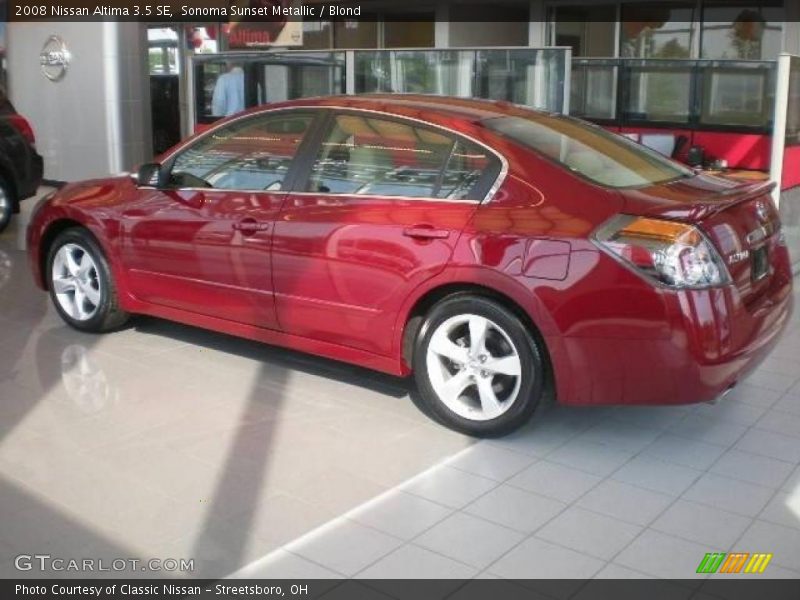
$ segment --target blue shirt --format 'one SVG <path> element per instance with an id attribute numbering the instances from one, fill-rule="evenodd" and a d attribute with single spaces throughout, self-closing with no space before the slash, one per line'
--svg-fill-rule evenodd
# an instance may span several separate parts
<path id="1" fill-rule="evenodd" d="M 219 76 L 216 82 L 212 98 L 212 114 L 216 116 L 228 116 L 244 110 L 244 73 L 241 67 L 235 67 L 230 71 Z"/>

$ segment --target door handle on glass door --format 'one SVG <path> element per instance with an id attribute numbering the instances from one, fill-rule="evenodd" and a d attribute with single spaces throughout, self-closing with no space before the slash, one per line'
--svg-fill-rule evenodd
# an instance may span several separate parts
<path id="1" fill-rule="evenodd" d="M 403 230 L 403 235 L 414 238 L 421 239 L 447 239 L 450 235 L 450 231 L 443 229 L 437 229 L 430 225 L 425 224 L 421 224 L 408 227 Z"/>

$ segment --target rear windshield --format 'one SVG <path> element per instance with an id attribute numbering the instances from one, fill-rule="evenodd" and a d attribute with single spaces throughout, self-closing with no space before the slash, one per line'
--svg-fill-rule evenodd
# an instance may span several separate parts
<path id="1" fill-rule="evenodd" d="M 600 185 L 616 188 L 645 186 L 693 176 L 694 172 L 635 142 L 608 132 L 600 127 L 589 125 L 572 118 L 550 115 L 533 114 L 529 117 L 506 116 L 487 119 L 482 122 L 489 129 L 513 140 L 553 160 L 574 172 Z"/>

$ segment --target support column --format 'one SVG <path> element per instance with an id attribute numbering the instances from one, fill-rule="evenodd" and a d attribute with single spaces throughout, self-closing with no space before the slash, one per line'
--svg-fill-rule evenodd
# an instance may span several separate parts
<path id="1" fill-rule="evenodd" d="M 450 14 L 450 6 L 445 2 L 440 2 L 436 5 L 435 14 L 434 46 L 437 48 L 450 48 L 450 24 L 449 20 Z"/>
<path id="2" fill-rule="evenodd" d="M 772 143 L 770 161 L 770 179 L 777 184 L 772 196 L 777 207 L 780 203 L 786 133 L 790 73 L 791 65 L 791 56 L 787 54 L 781 54 L 778 60 L 777 77 L 777 87 L 775 97 L 775 109 L 773 122 Z"/>
<path id="3" fill-rule="evenodd" d="M 149 73 L 146 31 L 143 24 L 135 22 L 16 22 L 8 24 L 8 70 L 11 99 L 19 111 L 28 117 L 37 135 L 37 148 L 44 158 L 46 179 L 72 181 L 104 176 L 118 171 L 131 169 L 152 155 Z M 50 81 L 42 73 L 38 58 L 43 45 L 51 35 L 58 35 L 73 57 L 63 77 L 57 81 Z"/>
<path id="4" fill-rule="evenodd" d="M 530 0 L 529 7 L 528 47 L 532 47 L 539 48 L 551 45 L 550 41 L 547 37 L 547 14 L 544 0 Z"/>

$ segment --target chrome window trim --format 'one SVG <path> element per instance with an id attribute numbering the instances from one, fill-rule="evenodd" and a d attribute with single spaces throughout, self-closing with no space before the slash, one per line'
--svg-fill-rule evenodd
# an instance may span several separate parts
<path id="1" fill-rule="evenodd" d="M 253 194 L 288 195 L 299 196 L 310 196 L 371 198 L 391 200 L 407 200 L 433 202 L 455 203 L 468 204 L 479 204 L 483 201 L 464 199 L 454 199 L 411 196 L 399 196 L 375 194 L 364 194 L 364 195 L 341 193 L 321 192 L 298 192 L 280 191 L 252 190 L 227 189 L 223 188 L 206 188 L 185 187 L 181 188 L 170 188 L 170 191 L 178 192 L 230 193 Z M 139 186 L 139 189 L 148 190 L 160 190 L 151 186 Z"/>
<path id="2" fill-rule="evenodd" d="M 281 190 L 273 191 L 253 189 L 232 189 L 208 187 L 191 187 L 169 188 L 158 188 L 151 186 L 137 186 L 138 189 L 146 190 L 180 192 L 193 192 L 216 193 L 230 193 L 253 194 L 286 195 L 293 193 Z"/>
<path id="3" fill-rule="evenodd" d="M 450 200 L 441 198 L 401 196 L 373 195 L 364 195 L 364 197 L 388 198 L 395 199 L 481 204 L 490 202 L 505 180 L 508 174 L 509 168 L 508 162 L 502 154 L 485 143 L 469 135 L 435 123 L 414 117 L 378 110 L 347 106 L 323 105 L 309 105 L 307 106 L 293 106 L 261 109 L 256 111 L 239 115 L 217 126 L 213 126 L 203 133 L 179 146 L 163 160 L 162 165 L 170 162 L 182 151 L 198 142 L 218 129 L 248 118 L 256 117 L 263 114 L 285 111 L 326 110 L 358 112 L 384 116 L 396 119 L 405 120 L 443 131 L 451 135 L 465 139 L 489 151 L 500 161 L 501 168 L 493 184 L 481 200 Z M 336 193 L 288 191 L 269 192 L 265 190 L 245 190 L 217 188 L 175 188 L 175 191 L 214 191 L 252 193 L 273 193 L 340 197 L 347 196 L 351 197 L 358 195 Z"/>
<path id="4" fill-rule="evenodd" d="M 464 204 L 480 204 L 484 201 L 479 200 L 461 199 L 435 198 L 424 196 L 407 196 L 379 194 L 354 194 L 323 192 L 288 192 L 292 195 L 303 196 L 347 197 L 352 198 L 362 198 L 366 199 L 371 198 L 386 200 L 417 201 L 430 202 L 438 202 Z"/>

